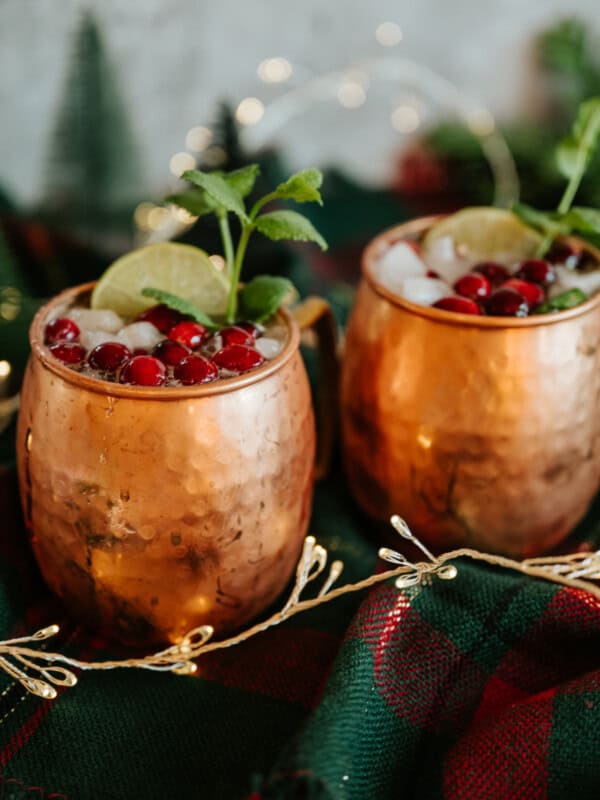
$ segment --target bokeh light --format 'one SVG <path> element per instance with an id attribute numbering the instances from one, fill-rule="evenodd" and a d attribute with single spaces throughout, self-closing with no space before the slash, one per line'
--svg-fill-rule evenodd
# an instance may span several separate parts
<path id="1" fill-rule="evenodd" d="M 257 124 L 263 116 L 265 110 L 264 105 L 261 100 L 255 97 L 247 97 L 240 102 L 236 110 L 236 118 L 240 124 L 247 126 Z"/>
<path id="2" fill-rule="evenodd" d="M 280 57 L 264 59 L 258 66 L 257 71 L 258 76 L 264 83 L 282 83 L 290 79 L 293 73 L 293 68 L 291 64 L 287 59 Z"/>
<path id="3" fill-rule="evenodd" d="M 397 45 L 403 38 L 403 34 L 401 28 L 397 23 L 391 21 L 387 21 L 380 24 L 375 31 L 375 36 L 380 45 L 389 47 Z"/>

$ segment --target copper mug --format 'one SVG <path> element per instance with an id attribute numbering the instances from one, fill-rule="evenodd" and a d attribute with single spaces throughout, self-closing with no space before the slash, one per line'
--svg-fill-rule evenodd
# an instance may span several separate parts
<path id="1" fill-rule="evenodd" d="M 424 218 L 394 228 L 375 238 L 365 250 L 362 265 L 362 279 L 349 323 L 342 373 L 342 429 L 345 467 L 353 493 L 361 507 L 373 518 L 384 521 L 393 513 L 402 515 L 416 534 L 437 550 L 466 545 L 521 558 L 539 553 L 555 546 L 582 518 L 600 483 L 600 293 L 579 306 L 560 313 L 511 319 L 453 314 L 413 304 L 392 294 L 373 277 L 373 261 L 395 240 L 420 237 L 436 218 Z"/>
<path id="2" fill-rule="evenodd" d="M 257 370 L 225 381 L 163 390 L 98 381 L 69 369 L 50 355 L 43 342 L 44 324 L 60 306 L 88 296 L 91 284 L 65 291 L 37 313 L 30 330 L 31 352 L 23 384 L 17 450 L 22 505 L 34 553 L 46 582 L 72 612 L 90 626 L 126 643 L 139 644 L 179 640 L 189 629 L 208 622 L 221 634 L 241 626 L 277 598 L 292 574 L 308 527 L 315 465 L 315 425 L 308 380 L 299 350 L 300 327 L 291 313 L 283 309 L 279 314 L 290 335 L 282 352 Z M 313 297 L 297 312 L 303 325 L 316 325 L 322 349 L 324 377 L 335 375 L 334 327 L 326 303 Z M 318 468 L 325 469 L 332 433 L 322 430 Z"/>

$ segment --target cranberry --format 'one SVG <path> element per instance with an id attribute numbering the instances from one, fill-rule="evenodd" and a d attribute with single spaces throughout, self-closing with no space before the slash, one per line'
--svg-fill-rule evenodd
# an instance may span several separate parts
<path id="1" fill-rule="evenodd" d="M 231 344 L 224 347 L 213 356 L 213 361 L 220 368 L 233 372 L 243 373 L 261 365 L 265 362 L 265 358 L 257 351 L 247 346 L 236 344 Z"/>
<path id="2" fill-rule="evenodd" d="M 166 333 L 177 324 L 185 319 L 184 315 L 174 310 L 163 304 L 158 304 L 144 311 L 137 317 L 137 321 L 146 321 L 152 324 L 162 333 Z"/>
<path id="3" fill-rule="evenodd" d="M 52 344 L 60 341 L 64 342 L 77 340 L 80 334 L 80 329 L 70 318 L 57 318 L 48 323 L 45 328 L 45 344 Z"/>
<path id="4" fill-rule="evenodd" d="M 522 280 L 536 283 L 546 287 L 555 282 L 556 278 L 556 274 L 549 262 L 543 259 L 531 259 L 521 263 L 515 277 Z"/>
<path id="5" fill-rule="evenodd" d="M 187 356 L 176 365 L 174 371 L 174 377 L 185 385 L 191 385 L 214 381 L 219 378 L 219 372 L 215 364 L 202 356 L 197 354 L 192 354 Z"/>
<path id="6" fill-rule="evenodd" d="M 434 270 L 429 269 L 426 273 L 426 277 L 436 279 L 440 279 L 440 277 L 439 273 Z"/>
<path id="7" fill-rule="evenodd" d="M 493 287 L 497 287 L 510 277 L 508 270 L 502 265 L 495 262 L 482 262 L 473 267 L 473 271 L 482 274 L 489 280 Z"/>
<path id="8" fill-rule="evenodd" d="M 525 299 L 530 309 L 532 309 L 542 304 L 546 299 L 544 290 L 539 284 L 517 278 L 512 278 L 504 283 L 502 288 L 512 288 L 519 292 Z"/>
<path id="9" fill-rule="evenodd" d="M 563 264 L 571 269 L 575 269 L 580 266 L 585 252 L 580 248 L 576 248 L 564 243 L 555 242 L 548 253 L 546 258 L 553 264 Z"/>
<path id="10" fill-rule="evenodd" d="M 477 304 L 471 299 L 464 297 L 445 297 L 433 304 L 433 308 L 459 313 L 474 315 L 481 315 L 481 310 Z"/>
<path id="11" fill-rule="evenodd" d="M 94 369 L 111 372 L 114 372 L 122 366 L 132 355 L 131 351 L 124 344 L 117 342 L 104 342 L 92 349 L 88 356 L 88 364 Z"/>
<path id="12" fill-rule="evenodd" d="M 485 275 L 478 273 L 473 273 L 465 275 L 458 279 L 454 285 L 455 292 L 460 295 L 476 301 L 484 299 L 490 295 L 492 288 L 490 281 Z"/>
<path id="13" fill-rule="evenodd" d="M 119 379 L 121 383 L 145 386 L 159 386 L 164 384 L 166 379 L 166 367 L 158 358 L 148 355 L 135 356 L 125 363 L 120 372 Z"/>
<path id="14" fill-rule="evenodd" d="M 86 352 L 84 347 L 75 342 L 61 341 L 51 344 L 49 347 L 50 352 L 59 360 L 66 364 L 73 366 L 82 364 L 85 359 Z"/>
<path id="15" fill-rule="evenodd" d="M 222 342 L 222 347 L 231 344 L 237 344 L 249 346 L 253 346 L 254 338 L 250 333 L 240 327 L 234 326 L 221 329 L 218 333 Z"/>
<path id="16" fill-rule="evenodd" d="M 187 321 L 179 323 L 169 330 L 168 334 L 168 338 L 172 340 L 180 343 L 192 349 L 199 347 L 207 336 L 207 332 L 203 325 L 192 321 Z"/>
<path id="17" fill-rule="evenodd" d="M 265 331 L 264 327 L 256 323 L 248 321 L 245 321 L 236 323 L 236 327 L 240 328 L 250 334 L 255 340 L 263 335 Z"/>
<path id="18" fill-rule="evenodd" d="M 191 353 L 190 349 L 183 344 L 169 339 L 165 339 L 157 343 L 151 354 L 168 366 L 175 366 Z"/>
<path id="19" fill-rule="evenodd" d="M 492 316 L 511 316 L 524 317 L 528 315 L 529 310 L 529 306 L 526 299 L 520 292 L 513 288 L 503 286 L 492 293 L 485 303 L 485 309 L 488 314 Z"/>

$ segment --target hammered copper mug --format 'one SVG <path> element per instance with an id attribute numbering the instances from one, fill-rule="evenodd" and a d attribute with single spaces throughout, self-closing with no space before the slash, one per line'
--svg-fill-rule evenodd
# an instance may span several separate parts
<path id="1" fill-rule="evenodd" d="M 311 506 L 315 460 L 315 424 L 308 380 L 299 350 L 300 327 L 290 312 L 282 309 L 279 319 L 288 327 L 289 339 L 281 353 L 258 369 L 238 377 L 197 386 L 158 389 L 103 382 L 75 372 L 53 358 L 43 343 L 44 324 L 58 309 L 76 300 L 86 301 L 91 285 L 66 290 L 38 312 L 29 331 L 32 350 L 23 385 L 17 448 L 22 505 L 36 560 L 48 585 L 63 600 L 67 609 L 92 627 L 126 643 L 176 642 L 189 629 L 208 622 L 219 634 L 241 626 L 275 600 L 292 575 L 307 528 Z M 325 302 L 313 297 L 298 312 L 304 324 L 315 323 L 321 338 L 325 377 L 335 374 L 334 327 Z M 324 427 L 320 451 L 321 468 L 328 455 L 331 433 Z"/>
<path id="2" fill-rule="evenodd" d="M 558 543 L 581 520 L 600 482 L 600 294 L 565 312 L 522 318 L 480 317 L 449 313 L 397 298 L 374 278 L 373 261 L 394 241 L 422 236 L 435 218 L 426 218 L 393 228 L 372 241 L 363 255 L 363 275 L 349 323 L 342 373 L 342 429 L 345 467 L 353 493 L 361 507 L 372 517 L 386 522 L 393 513 L 402 515 L 416 534 L 438 550 L 467 545 L 519 557 L 540 553 Z"/>

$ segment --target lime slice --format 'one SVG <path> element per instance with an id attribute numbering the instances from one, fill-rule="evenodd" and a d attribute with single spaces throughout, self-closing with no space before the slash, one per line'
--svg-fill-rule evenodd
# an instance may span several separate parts
<path id="1" fill-rule="evenodd" d="M 142 296 L 141 291 L 147 287 L 160 289 L 185 299 L 210 316 L 217 317 L 225 313 L 229 288 L 229 281 L 216 267 L 205 252 L 193 246 L 170 242 L 161 242 L 142 247 L 119 258 L 104 272 L 93 291 L 90 304 L 93 309 L 110 309 L 124 317 L 133 317 L 149 307 L 156 304 L 156 300 Z"/>
<path id="2" fill-rule="evenodd" d="M 442 238 L 450 237 L 460 252 L 460 255 L 471 260 L 492 260 L 503 262 L 519 259 L 531 258 L 535 255 L 542 238 L 538 233 L 525 225 L 510 211 L 491 207 L 469 207 L 447 217 L 432 226 L 426 235 L 423 244 L 426 251 Z"/>

